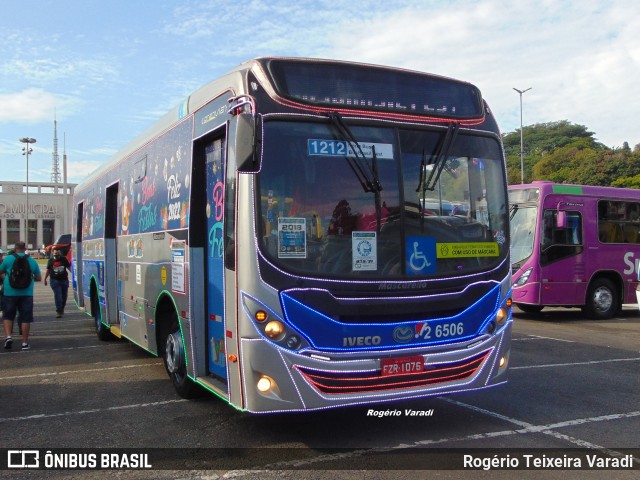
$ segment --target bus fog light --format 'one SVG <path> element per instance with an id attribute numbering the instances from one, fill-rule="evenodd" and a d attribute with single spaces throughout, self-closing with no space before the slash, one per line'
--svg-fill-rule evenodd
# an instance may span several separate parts
<path id="1" fill-rule="evenodd" d="M 266 376 L 262 376 L 257 383 L 257 388 L 260 392 L 265 393 L 269 391 L 272 387 L 272 383 L 270 378 Z"/>
<path id="2" fill-rule="evenodd" d="M 284 334 L 285 330 L 283 323 L 274 320 L 266 324 L 265 329 L 265 333 L 269 338 L 277 340 L 281 338 Z"/>
<path id="3" fill-rule="evenodd" d="M 502 356 L 500 359 L 499 363 L 499 367 L 502 368 L 503 368 L 507 365 L 508 361 L 507 356 Z"/>
<path id="4" fill-rule="evenodd" d="M 489 323 L 486 328 L 485 331 L 487 334 L 492 334 L 495 332 L 496 328 L 496 323 L 493 321 Z"/>
<path id="5" fill-rule="evenodd" d="M 497 325 L 503 325 L 508 317 L 508 313 L 507 309 L 503 308 L 499 308 L 497 312 L 495 317 Z"/>

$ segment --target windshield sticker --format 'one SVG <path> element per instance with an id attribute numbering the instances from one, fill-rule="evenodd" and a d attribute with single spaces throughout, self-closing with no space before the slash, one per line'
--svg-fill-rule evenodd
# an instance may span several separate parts
<path id="1" fill-rule="evenodd" d="M 288 218 L 278 217 L 278 258 L 306 258 L 307 254 L 306 229 L 306 218 Z"/>
<path id="2" fill-rule="evenodd" d="M 354 151 L 349 142 L 345 141 L 321 139 L 308 139 L 308 155 L 313 156 L 318 156 L 343 157 L 347 156 L 352 157 L 357 156 L 361 156 L 360 150 Z M 364 157 L 369 159 L 373 158 L 373 149 L 375 146 L 376 159 L 384 159 L 393 160 L 393 148 L 392 144 L 358 142 L 361 150 Z"/>
<path id="3" fill-rule="evenodd" d="M 377 270 L 377 232 L 370 232 L 356 231 L 352 233 L 352 267 L 353 271 L 366 271 Z"/>
<path id="4" fill-rule="evenodd" d="M 431 237 L 407 237 L 406 242 L 406 270 L 408 274 L 418 275 L 431 274 L 436 272 L 436 245 L 435 238 Z"/>
<path id="5" fill-rule="evenodd" d="M 498 242 L 475 242 L 473 243 L 438 243 L 437 248 L 437 258 L 447 259 L 448 258 L 490 257 L 497 257 L 499 254 Z"/>

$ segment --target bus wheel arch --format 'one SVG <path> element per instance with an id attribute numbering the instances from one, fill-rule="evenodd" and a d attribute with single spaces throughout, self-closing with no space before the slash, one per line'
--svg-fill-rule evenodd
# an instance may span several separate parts
<path id="1" fill-rule="evenodd" d="M 109 329 L 102 322 L 102 315 L 100 307 L 97 283 L 96 279 L 92 278 L 90 282 L 90 301 L 91 315 L 94 320 L 96 334 L 99 340 L 104 341 L 112 340 L 114 338 Z"/>
<path id="2" fill-rule="evenodd" d="M 159 297 L 156 309 L 156 339 L 158 356 L 162 357 L 165 368 L 177 393 L 184 398 L 192 398 L 196 396 L 198 392 L 198 386 L 187 376 L 187 365 L 186 352 L 178 313 L 174 303 L 170 296 L 166 294 Z"/>
<path id="3" fill-rule="evenodd" d="M 587 293 L 583 310 L 588 317 L 601 320 L 611 318 L 616 315 L 620 311 L 622 304 L 622 291 L 621 280 L 614 274 L 604 274 L 594 276 L 587 289 Z"/>

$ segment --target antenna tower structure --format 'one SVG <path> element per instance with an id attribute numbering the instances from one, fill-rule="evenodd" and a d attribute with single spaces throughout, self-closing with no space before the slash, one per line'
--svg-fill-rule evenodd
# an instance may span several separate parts
<path id="1" fill-rule="evenodd" d="M 57 184 L 61 183 L 61 176 L 59 162 L 58 148 L 57 127 L 57 121 L 54 115 L 54 129 L 53 148 L 52 161 L 51 182 Z"/>

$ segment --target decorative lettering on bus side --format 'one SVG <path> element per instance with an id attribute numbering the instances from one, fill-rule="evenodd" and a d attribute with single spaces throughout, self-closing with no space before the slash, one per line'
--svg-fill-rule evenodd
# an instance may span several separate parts
<path id="1" fill-rule="evenodd" d="M 178 175 L 170 175 L 167 181 L 168 212 L 168 220 L 180 220 L 181 216 L 181 201 L 173 202 L 171 201 L 180 198 L 180 190 L 182 185 L 177 176 Z"/>

